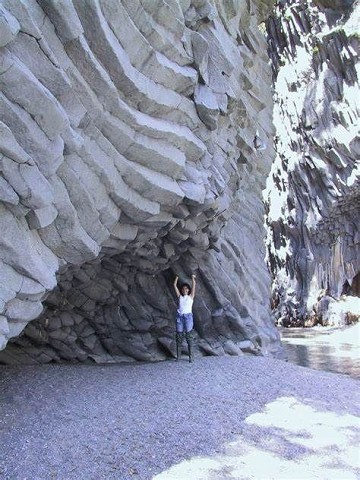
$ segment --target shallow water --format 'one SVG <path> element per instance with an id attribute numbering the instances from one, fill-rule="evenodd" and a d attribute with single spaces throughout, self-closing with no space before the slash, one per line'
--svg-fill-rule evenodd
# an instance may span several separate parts
<path id="1" fill-rule="evenodd" d="M 284 328 L 280 329 L 282 341 L 289 362 L 299 365 L 319 370 L 324 370 L 348 375 L 355 378 L 360 378 L 360 323 L 349 327 L 337 328 L 319 327 L 321 328 L 296 328 L 288 329 Z"/>

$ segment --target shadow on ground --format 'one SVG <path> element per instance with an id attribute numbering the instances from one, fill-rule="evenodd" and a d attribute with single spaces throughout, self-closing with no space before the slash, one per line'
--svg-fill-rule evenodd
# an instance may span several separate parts
<path id="1" fill-rule="evenodd" d="M 243 433 L 226 445 L 224 454 L 210 457 L 196 457 L 176 465 L 154 477 L 154 480 L 175 480 L 192 478 L 198 480 L 255 479 L 259 480 L 320 479 L 358 479 L 360 464 L 358 445 L 360 437 L 359 418 L 348 414 L 341 415 L 322 411 L 298 401 L 295 397 L 280 397 L 265 406 L 263 412 L 253 414 L 245 419 Z"/>
<path id="2" fill-rule="evenodd" d="M 90 366 L 91 365 L 0 366 L 0 477 L 5 480 L 166 480 L 287 479 L 355 479 L 357 458 L 355 448 L 359 434 L 359 382 L 346 376 L 308 369 L 270 358 L 243 356 L 239 357 L 211 357 L 196 359 L 195 363 L 166 361 L 155 364 Z"/>

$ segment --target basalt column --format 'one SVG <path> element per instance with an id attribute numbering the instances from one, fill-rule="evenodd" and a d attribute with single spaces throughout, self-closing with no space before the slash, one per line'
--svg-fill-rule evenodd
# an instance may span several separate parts
<path id="1" fill-rule="evenodd" d="M 275 84 L 274 122 L 276 126 L 276 147 L 277 155 L 270 174 L 267 192 L 268 206 L 267 221 L 269 226 L 267 244 L 269 264 L 274 276 L 273 291 L 273 303 L 279 322 L 285 325 L 311 325 L 318 321 L 327 324 L 342 324 L 360 314 L 359 295 L 360 246 L 359 129 L 359 3 L 351 1 L 320 1 L 298 0 L 280 2 L 267 24 L 270 53 Z"/>
<path id="2" fill-rule="evenodd" d="M 264 36 L 259 27 L 270 12 L 273 1 L 139 0 L 22 0 L 3 0 L 0 18 L 0 150 L 1 154 L 0 197 L 0 333 L 1 349 L 12 339 L 0 355 L 1 362 L 99 361 L 157 360 L 171 357 L 175 351 L 174 336 L 175 297 L 171 286 L 175 273 L 186 281 L 194 271 L 199 281 L 194 309 L 196 354 L 277 354 L 281 345 L 270 315 L 270 276 L 265 263 L 262 191 L 274 157 L 272 114 L 271 75 Z"/>

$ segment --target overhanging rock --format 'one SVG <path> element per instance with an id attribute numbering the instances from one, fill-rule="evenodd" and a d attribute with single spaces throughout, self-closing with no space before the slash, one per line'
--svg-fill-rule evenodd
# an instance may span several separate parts
<path id="1" fill-rule="evenodd" d="M 193 271 L 198 273 L 198 290 L 194 308 L 197 349 L 203 354 L 241 354 L 243 350 L 259 354 L 276 354 L 279 350 L 279 337 L 271 321 L 269 307 L 270 278 L 265 263 L 262 192 L 273 159 L 271 77 L 266 55 L 266 43 L 257 25 L 263 22 L 273 2 L 197 1 L 145 2 L 135 0 L 3 1 L 0 29 L 1 48 L 0 141 L 1 160 L 0 203 L 0 334 L 1 348 L 13 339 L 0 355 L 0 361 L 12 362 L 156 360 L 166 358 L 173 353 L 175 301 L 171 287 L 176 272 L 185 280 Z M 254 148 L 258 136 L 267 148 Z"/>

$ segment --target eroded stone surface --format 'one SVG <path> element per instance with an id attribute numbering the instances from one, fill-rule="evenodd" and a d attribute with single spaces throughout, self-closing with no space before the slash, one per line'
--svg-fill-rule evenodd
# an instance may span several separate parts
<path id="1" fill-rule="evenodd" d="M 359 151 L 359 27 L 360 7 L 358 2 L 337 2 L 298 0 L 294 2 L 281 2 L 268 23 L 270 48 L 275 78 L 275 99 L 274 122 L 277 126 L 276 143 L 277 156 L 270 175 L 268 185 L 269 214 L 268 257 L 274 276 L 273 300 L 278 320 L 285 325 L 311 323 L 318 319 L 333 324 L 341 323 L 341 316 L 324 312 L 324 295 L 331 299 L 330 305 L 340 299 L 343 294 L 359 297 L 360 243 L 359 229 L 360 219 Z"/>
<path id="2" fill-rule="evenodd" d="M 4 0 L 2 9 L 0 65 L 1 158 L 0 277 L 1 346 L 20 333 L 31 319 L 25 331 L 0 354 L 1 362 L 86 361 L 159 360 L 174 353 L 174 317 L 176 308 L 172 285 L 175 272 L 185 281 L 194 270 L 198 275 L 198 292 L 194 309 L 197 350 L 203 354 L 277 353 L 280 343 L 270 317 L 269 304 L 270 279 L 265 264 L 262 191 L 274 154 L 272 146 L 273 127 L 271 120 L 271 73 L 267 63 L 266 42 L 258 27 L 268 13 L 273 1 L 189 1 L 153 2 L 123 0 L 25 1 Z"/>

